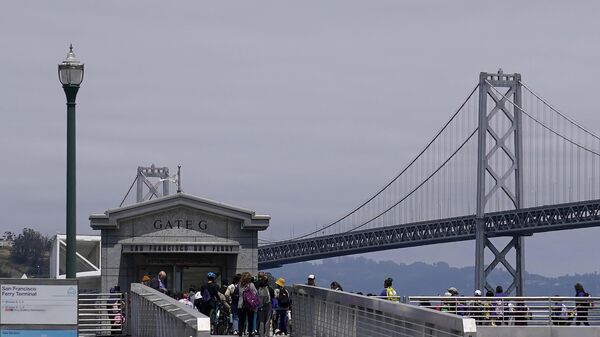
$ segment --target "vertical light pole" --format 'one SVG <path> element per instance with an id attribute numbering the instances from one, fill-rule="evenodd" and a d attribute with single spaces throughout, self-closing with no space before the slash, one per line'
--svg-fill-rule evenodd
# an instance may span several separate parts
<path id="1" fill-rule="evenodd" d="M 83 79 L 84 67 L 75 57 L 71 44 L 66 58 L 62 63 L 58 65 L 58 75 L 67 99 L 67 153 L 66 208 L 66 278 L 76 278 L 76 122 L 75 114 L 76 110 L 76 96 Z"/>

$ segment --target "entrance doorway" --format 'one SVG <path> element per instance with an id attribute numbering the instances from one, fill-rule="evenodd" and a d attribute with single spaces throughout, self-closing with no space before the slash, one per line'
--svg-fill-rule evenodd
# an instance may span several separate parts
<path id="1" fill-rule="evenodd" d="M 219 286 L 221 282 L 221 273 L 222 271 L 220 267 L 190 266 L 171 266 L 148 265 L 144 266 L 140 266 L 138 274 L 138 280 L 142 279 L 145 274 L 152 278 L 156 277 L 161 270 L 167 272 L 167 277 L 166 281 L 168 289 L 173 293 L 189 290 L 191 288 L 199 289 L 203 284 L 207 283 L 207 276 L 208 272 L 213 272 L 217 274 L 217 278 L 215 281 Z"/>

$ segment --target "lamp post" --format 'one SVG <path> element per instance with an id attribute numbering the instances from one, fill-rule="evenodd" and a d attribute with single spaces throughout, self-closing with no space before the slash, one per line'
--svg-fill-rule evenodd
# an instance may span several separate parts
<path id="1" fill-rule="evenodd" d="M 75 115 L 76 109 L 76 96 L 83 78 L 84 70 L 84 65 L 79 62 L 75 57 L 71 44 L 66 58 L 62 63 L 58 65 L 58 75 L 67 99 L 67 154 L 66 205 L 66 278 L 76 278 L 76 131 Z"/>

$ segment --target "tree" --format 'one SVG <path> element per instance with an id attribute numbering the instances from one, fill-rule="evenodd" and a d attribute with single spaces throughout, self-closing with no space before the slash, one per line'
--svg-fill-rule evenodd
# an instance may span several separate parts
<path id="1" fill-rule="evenodd" d="M 47 253 L 50 251 L 51 245 L 49 238 L 34 230 L 29 228 L 24 228 L 22 233 L 16 236 L 13 235 L 13 245 L 11 248 L 11 257 L 15 262 L 28 265 L 28 266 L 37 268 L 38 265 L 43 265 L 47 264 Z"/>
<path id="2" fill-rule="evenodd" d="M 15 237 L 14 233 L 13 233 L 9 231 L 5 231 L 2 237 L 3 240 L 8 241 L 13 241 Z"/>

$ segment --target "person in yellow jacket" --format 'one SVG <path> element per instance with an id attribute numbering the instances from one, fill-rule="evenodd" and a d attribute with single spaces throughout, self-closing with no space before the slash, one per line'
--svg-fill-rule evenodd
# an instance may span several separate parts
<path id="1" fill-rule="evenodd" d="M 388 277 L 384 282 L 384 291 L 383 289 L 379 296 L 387 300 L 394 301 L 399 301 L 399 298 L 396 292 L 392 286 L 393 279 Z"/>

